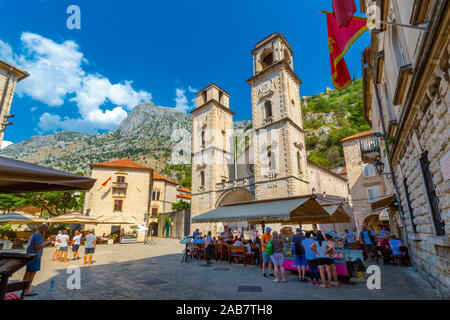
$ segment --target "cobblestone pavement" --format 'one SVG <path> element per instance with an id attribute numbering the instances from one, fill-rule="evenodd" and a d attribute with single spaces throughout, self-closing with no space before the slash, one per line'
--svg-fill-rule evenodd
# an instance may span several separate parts
<path id="1" fill-rule="evenodd" d="M 197 261 L 187 264 L 181 262 L 183 246 L 178 240 L 157 238 L 156 245 L 131 244 L 99 245 L 94 255 L 95 264 L 84 266 L 82 259 L 65 263 L 50 260 L 53 248 L 45 248 L 41 271 L 37 274 L 33 284 L 33 290 L 39 294 L 26 300 L 53 299 L 61 300 L 80 299 L 92 300 L 119 299 L 214 299 L 222 300 L 241 299 L 362 299 L 442 299 L 437 293 L 410 268 L 381 266 L 381 290 L 368 290 L 364 282 L 342 285 L 336 288 L 323 288 L 305 283 L 298 283 L 295 275 L 287 273 L 288 283 L 274 283 L 271 277 L 264 278 L 259 266 L 216 262 L 208 267 L 202 266 L 204 261 Z M 73 265 L 80 266 L 81 274 L 81 289 L 68 290 L 67 285 L 68 274 L 67 268 Z M 260 292 L 238 292 L 240 286 L 260 287 Z M 23 277 L 24 269 L 15 274 L 12 280 L 18 280 Z M 79 253 L 84 254 L 83 246 Z"/>

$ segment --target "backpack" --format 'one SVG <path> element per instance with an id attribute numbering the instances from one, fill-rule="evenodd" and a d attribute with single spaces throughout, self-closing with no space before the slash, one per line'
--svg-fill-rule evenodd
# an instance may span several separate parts
<path id="1" fill-rule="evenodd" d="M 300 243 L 303 241 L 304 237 L 300 235 L 295 235 L 293 236 L 294 252 L 296 256 L 301 256 L 305 255 L 305 250 L 302 244 Z"/>
<path id="2" fill-rule="evenodd" d="M 266 254 L 270 256 L 271 255 L 274 253 L 274 247 L 273 249 L 272 239 L 270 239 L 269 243 L 266 244 L 266 248 L 265 250 Z"/>

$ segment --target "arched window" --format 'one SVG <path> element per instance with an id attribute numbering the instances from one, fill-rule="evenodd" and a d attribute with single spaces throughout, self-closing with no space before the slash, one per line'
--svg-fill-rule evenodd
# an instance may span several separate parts
<path id="1" fill-rule="evenodd" d="M 204 186 L 205 184 L 205 175 L 204 171 L 201 171 L 200 174 L 200 180 L 201 184 L 199 185 Z"/>
<path id="2" fill-rule="evenodd" d="M 401 41 L 399 34 L 398 29 L 396 26 L 392 26 L 391 31 L 391 37 L 393 52 L 394 57 L 397 70 L 399 70 L 401 66 L 405 65 L 405 60 L 403 47 Z"/>
<path id="3" fill-rule="evenodd" d="M 265 109 L 265 111 L 266 119 L 272 117 L 272 104 L 270 100 L 267 100 L 264 105 Z"/>
<path id="4" fill-rule="evenodd" d="M 270 51 L 269 51 L 262 57 L 261 64 L 263 69 L 264 69 L 272 65 L 273 63 L 273 53 Z"/>

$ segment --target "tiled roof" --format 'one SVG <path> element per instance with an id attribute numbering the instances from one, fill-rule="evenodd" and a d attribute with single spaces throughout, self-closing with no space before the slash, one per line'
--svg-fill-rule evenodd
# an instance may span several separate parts
<path id="1" fill-rule="evenodd" d="M 177 186 L 178 190 L 182 192 L 191 193 L 192 193 L 192 191 L 182 186 Z"/>
<path id="2" fill-rule="evenodd" d="M 150 168 L 142 165 L 129 159 L 121 159 L 123 160 L 112 161 L 108 162 L 91 164 L 91 167 L 102 167 L 121 168 L 126 168 L 141 169 L 145 169 L 150 170 Z"/>
<path id="3" fill-rule="evenodd" d="M 192 199 L 192 196 L 191 195 L 183 194 L 177 194 L 177 197 L 182 198 L 188 199 Z"/>
<path id="4" fill-rule="evenodd" d="M 347 173 L 347 168 L 346 167 L 344 168 L 338 172 L 336 172 L 340 175 L 348 174 Z"/>
<path id="5" fill-rule="evenodd" d="M 371 131 L 364 131 L 366 132 L 358 133 L 358 134 L 347 137 L 341 140 L 341 142 L 343 142 L 347 141 L 364 137 L 368 136 L 373 135 L 373 132 Z"/>
<path id="6" fill-rule="evenodd" d="M 156 180 L 163 180 L 173 184 L 178 185 L 177 183 L 161 175 L 156 172 L 153 172 L 153 179 Z"/>

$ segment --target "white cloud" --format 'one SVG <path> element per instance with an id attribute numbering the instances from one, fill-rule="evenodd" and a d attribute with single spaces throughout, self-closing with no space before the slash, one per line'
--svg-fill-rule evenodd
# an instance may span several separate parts
<path id="1" fill-rule="evenodd" d="M 176 99 L 175 97 L 176 104 L 175 109 L 181 112 L 185 112 L 189 111 L 192 107 L 188 104 L 188 100 L 185 93 L 185 90 L 178 88 L 176 90 Z"/>
<path id="2" fill-rule="evenodd" d="M 190 86 L 188 86 L 188 90 L 192 93 L 196 93 L 199 91 L 197 89 Z"/>
<path id="3" fill-rule="evenodd" d="M 40 117 L 39 128 L 44 132 L 60 129 L 93 132 L 103 129 L 110 130 L 116 128 L 127 115 L 128 111 L 141 102 L 151 100 L 151 94 L 143 90 L 137 91 L 132 88 L 132 81 L 125 81 L 118 83 L 113 83 L 107 78 L 99 74 L 90 74 L 82 68 L 87 62 L 77 44 L 70 40 L 59 43 L 37 34 L 25 32 L 21 35 L 22 46 L 20 54 L 14 54 L 11 46 L 0 40 L 0 57 L 6 61 L 19 66 L 30 73 L 30 77 L 20 83 L 16 88 L 19 95 L 27 95 L 34 99 L 54 107 L 63 105 L 67 101 L 74 101 L 77 105 L 80 118 L 68 118 L 46 112 Z M 100 108 L 105 105 L 109 105 L 105 111 Z"/>
<path id="4" fill-rule="evenodd" d="M 8 147 L 8 146 L 13 144 L 13 142 L 7 141 L 2 141 L 2 143 L 0 147 L 0 149 L 4 149 L 4 148 Z"/>

